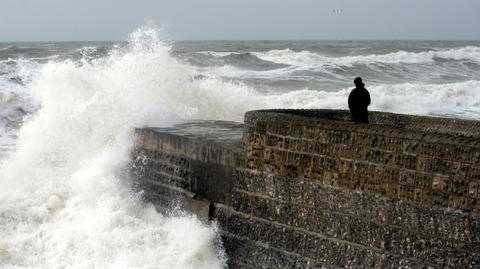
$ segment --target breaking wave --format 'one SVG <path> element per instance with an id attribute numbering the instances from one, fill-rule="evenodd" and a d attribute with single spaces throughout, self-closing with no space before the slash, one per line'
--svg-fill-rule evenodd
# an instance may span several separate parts
<path id="1" fill-rule="evenodd" d="M 189 100 L 181 100 L 178 95 L 189 90 L 182 86 L 192 84 L 186 68 L 169 55 L 169 48 L 159 40 L 154 29 L 146 29 L 133 33 L 127 47 L 111 51 L 108 56 L 91 61 L 59 61 L 46 63 L 29 85 L 32 97 L 39 105 L 19 131 L 16 152 L 4 162 L 0 172 L 0 262 L 1 268 L 221 268 L 225 266 L 225 257 L 221 249 L 216 228 L 202 223 L 192 216 L 184 215 L 169 217 L 158 214 L 152 206 L 143 204 L 137 195 L 131 191 L 126 171 L 129 153 L 132 143 L 132 131 L 153 113 L 157 113 L 157 120 L 167 119 L 167 115 L 187 117 L 199 113 L 200 108 L 188 107 Z"/>
<path id="2" fill-rule="evenodd" d="M 28 60 L 10 59 L 0 62 L 0 108 L 0 129 L 11 129 L 15 137 L 15 152 L 0 161 L 0 263 L 3 268 L 222 268 L 226 263 L 216 227 L 202 223 L 192 216 L 180 213 L 173 216 L 160 215 L 151 205 L 142 203 L 138 194 L 132 192 L 127 173 L 134 127 L 148 125 L 164 126 L 187 119 L 216 119 L 242 121 L 245 111 L 262 108 L 346 108 L 346 98 L 350 90 L 344 86 L 327 91 L 306 87 L 300 90 L 270 91 L 243 82 L 225 78 L 228 74 L 257 79 L 270 76 L 279 80 L 299 66 L 330 65 L 334 66 L 375 63 L 429 63 L 439 58 L 480 62 L 479 47 L 466 47 L 413 53 L 401 51 L 387 54 L 332 57 L 306 51 L 280 50 L 245 53 L 227 52 L 219 53 L 201 52 L 210 57 L 253 61 L 253 57 L 274 63 L 271 68 L 267 65 L 256 65 L 258 70 L 241 70 L 236 66 L 226 64 L 201 68 L 193 66 L 172 53 L 172 45 L 162 42 L 155 29 L 141 29 L 131 34 L 126 45 L 114 46 L 104 54 L 94 47 L 86 46 L 77 51 L 83 57 L 63 60 L 53 57 L 46 63 L 39 64 Z M 480 111 L 480 80 L 467 80 L 440 84 L 418 82 L 414 83 L 366 84 L 372 96 L 372 110 L 376 110 L 428 115 L 443 115 L 478 119 Z"/>
<path id="3" fill-rule="evenodd" d="M 291 49 L 273 50 L 262 52 L 248 52 L 244 53 L 234 52 L 225 52 L 205 51 L 197 52 L 201 54 L 218 58 L 223 58 L 238 55 L 251 55 L 256 57 L 261 60 L 279 64 L 297 66 L 305 66 L 309 67 L 316 66 L 326 66 L 330 65 L 343 66 L 351 66 L 355 64 L 370 64 L 374 63 L 395 64 L 406 64 L 433 63 L 435 59 L 458 60 L 467 60 L 480 62 L 480 47 L 472 46 L 466 46 L 466 47 L 447 49 L 431 50 L 416 52 L 399 51 L 385 54 L 374 54 L 336 57 L 328 56 L 306 50 L 300 51 L 295 51 Z"/>
<path id="4" fill-rule="evenodd" d="M 368 109 L 378 111 L 384 111 L 408 114 L 445 116 L 450 117 L 458 117 L 468 119 L 478 119 L 480 116 L 480 81 L 468 81 L 464 82 L 445 84 L 414 84 L 410 83 L 389 85 L 375 85 L 368 88 L 372 99 L 372 105 Z M 304 89 L 306 90 L 295 91 L 269 97 L 271 102 L 281 104 L 279 107 L 305 108 L 348 109 L 347 105 L 345 101 L 351 89 L 344 89 L 337 91 L 316 91 Z"/>
<path id="5" fill-rule="evenodd" d="M 265 61 L 296 66 L 305 66 L 309 67 L 316 66 L 351 66 L 355 64 L 370 64 L 374 63 L 395 64 L 407 64 L 430 63 L 434 62 L 436 58 L 444 59 L 463 60 L 468 60 L 480 62 L 480 47 L 468 46 L 467 47 L 441 50 L 432 50 L 420 52 L 411 52 L 401 51 L 384 54 L 377 54 L 335 57 L 331 57 L 322 55 L 308 51 L 301 51 L 297 52 L 290 49 L 278 50 L 272 50 L 265 52 L 255 52 L 252 54 Z"/>
<path id="6" fill-rule="evenodd" d="M 333 79 L 340 83 L 344 82 L 346 77 L 351 81 L 351 77 L 362 74 L 383 82 L 401 82 L 425 80 L 425 82 L 436 80 L 449 83 L 453 79 L 471 80 L 477 78 L 480 73 L 480 47 L 473 46 L 445 49 L 436 49 L 432 48 L 423 51 L 415 52 L 401 50 L 383 54 L 348 55 L 352 51 L 343 53 L 347 56 L 334 56 L 306 50 L 278 49 L 259 52 L 228 52 L 202 51 L 198 54 L 207 58 L 197 59 L 201 72 L 205 75 L 244 80 L 252 79 L 273 80 L 291 79 L 310 80 L 320 79 L 324 80 Z"/>

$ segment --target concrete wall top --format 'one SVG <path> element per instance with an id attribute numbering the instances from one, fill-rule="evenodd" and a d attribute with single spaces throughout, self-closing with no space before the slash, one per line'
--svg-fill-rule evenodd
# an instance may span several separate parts
<path id="1" fill-rule="evenodd" d="M 237 166 L 242 147 L 242 139 L 243 124 L 235 122 L 221 121 L 203 121 L 199 120 L 177 124 L 170 127 L 148 127 L 136 129 L 136 137 L 133 166 L 137 177 L 141 179 L 141 183 L 145 189 L 150 190 L 150 196 L 164 201 L 166 205 L 170 193 L 175 193 L 229 204 L 233 182 L 233 170 Z M 194 205 L 186 203 L 187 208 Z"/>
<path id="2" fill-rule="evenodd" d="M 180 123 L 170 127 L 147 127 L 139 128 L 138 132 L 148 130 L 159 133 L 166 133 L 186 138 L 197 141 L 201 141 L 220 144 L 228 147 L 237 152 L 240 151 L 242 144 L 242 138 L 243 124 L 241 123 L 229 121 L 202 120 L 191 121 Z"/>
<path id="3" fill-rule="evenodd" d="M 451 136 L 461 136 L 467 138 L 475 138 L 477 142 L 480 142 L 480 121 L 424 116 L 419 116 L 399 114 L 383 112 L 369 112 L 369 116 L 370 124 L 368 125 L 371 130 L 390 128 L 398 130 L 413 131 L 421 136 L 427 134 L 434 136 L 448 135 Z M 247 123 L 253 120 L 271 120 L 275 118 L 288 118 L 301 120 L 303 125 L 309 122 L 312 124 L 319 121 L 337 121 L 348 126 L 360 126 L 364 124 L 358 124 L 350 121 L 350 112 L 346 110 L 310 109 L 272 109 L 270 110 L 260 110 L 247 112 L 245 116 L 245 122 Z"/>

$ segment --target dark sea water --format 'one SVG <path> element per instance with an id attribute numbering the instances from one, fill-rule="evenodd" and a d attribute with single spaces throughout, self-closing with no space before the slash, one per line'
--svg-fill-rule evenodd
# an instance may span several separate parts
<path id="1" fill-rule="evenodd" d="M 372 98 L 371 110 L 475 119 L 480 118 L 480 41 L 171 41 L 162 40 L 154 28 L 135 31 L 126 42 L 0 43 L 0 268 L 223 268 L 225 259 L 215 226 L 206 226 L 190 215 L 162 216 L 150 206 L 142 204 L 131 191 L 125 171 L 133 141 L 132 134 L 134 127 L 146 125 L 162 126 L 191 119 L 212 119 L 242 121 L 245 111 L 263 108 L 347 108 L 346 99 L 356 77 L 361 75 Z"/>

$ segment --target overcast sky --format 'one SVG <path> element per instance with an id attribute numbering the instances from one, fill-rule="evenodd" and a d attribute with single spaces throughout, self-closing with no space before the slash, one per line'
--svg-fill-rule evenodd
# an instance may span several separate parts
<path id="1" fill-rule="evenodd" d="M 170 39 L 469 39 L 480 40 L 480 0 L 173 0 L 169 1 L 159 0 L 0 0 L 0 41 L 57 41 L 80 40 L 124 40 L 128 33 L 149 21 L 159 25 L 165 25 Z"/>

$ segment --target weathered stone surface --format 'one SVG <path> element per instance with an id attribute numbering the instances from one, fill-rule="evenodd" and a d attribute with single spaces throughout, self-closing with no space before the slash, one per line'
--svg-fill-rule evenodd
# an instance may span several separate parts
<path id="1" fill-rule="evenodd" d="M 134 172 L 147 200 L 152 201 L 160 208 L 167 208 L 173 205 L 184 207 L 216 221 L 220 226 L 231 268 L 479 268 L 480 262 L 480 123 L 475 121 L 412 116 L 372 112 L 369 125 L 349 122 L 349 111 L 317 110 L 271 110 L 246 113 L 245 126 L 226 122 L 193 122 L 171 128 L 153 128 L 139 129 L 134 160 Z M 241 140 L 243 130 L 243 151 Z"/>
<path id="2" fill-rule="evenodd" d="M 345 122 L 345 112 L 319 111 L 281 111 L 247 112 L 245 124 L 249 127 L 245 133 L 245 159 L 246 167 L 252 170 L 265 171 L 273 175 L 296 179 L 321 179 L 324 184 L 378 194 L 387 197 L 413 201 L 425 206 L 440 206 L 480 213 L 479 179 L 476 172 L 480 165 L 476 156 L 480 155 L 479 122 L 435 118 L 393 115 L 391 121 L 382 113 L 373 113 L 370 125 Z M 444 128 L 441 123 L 457 129 Z M 418 123 L 424 121 L 422 125 Z"/>
<path id="3" fill-rule="evenodd" d="M 237 123 L 225 122 L 206 121 L 180 124 L 170 128 L 145 128 L 137 130 L 137 141 L 134 156 L 134 169 L 138 178 L 152 182 L 160 183 L 180 188 L 192 193 L 197 197 L 217 202 L 230 203 L 231 192 L 234 169 L 240 159 L 238 155 L 241 149 L 241 139 L 242 125 Z"/>

